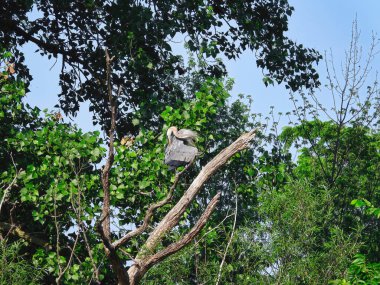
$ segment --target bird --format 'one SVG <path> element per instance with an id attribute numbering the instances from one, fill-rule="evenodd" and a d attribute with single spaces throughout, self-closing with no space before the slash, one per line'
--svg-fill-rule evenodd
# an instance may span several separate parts
<path id="1" fill-rule="evenodd" d="M 168 142 L 165 152 L 165 164 L 169 165 L 169 170 L 173 170 L 180 166 L 186 165 L 193 161 L 198 154 L 198 150 L 195 145 L 195 141 L 198 136 L 196 132 L 191 130 L 185 129 L 178 130 L 174 125 L 167 130 L 167 134 Z"/>
<path id="2" fill-rule="evenodd" d="M 179 129 L 175 126 L 171 126 L 167 131 L 168 142 L 168 146 L 170 146 L 173 140 L 173 136 L 180 140 L 184 142 L 185 145 L 191 146 L 195 147 L 195 142 L 198 136 L 197 132 L 187 129 L 183 129 L 177 130 Z"/>

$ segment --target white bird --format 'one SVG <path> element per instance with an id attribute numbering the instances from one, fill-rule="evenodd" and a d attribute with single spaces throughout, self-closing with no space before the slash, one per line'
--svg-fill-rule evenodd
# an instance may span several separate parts
<path id="1" fill-rule="evenodd" d="M 178 130 L 178 128 L 174 126 L 171 126 L 167 131 L 168 142 L 168 146 L 170 146 L 172 142 L 173 138 L 173 136 L 177 138 L 178 139 L 183 141 L 185 145 L 187 145 L 195 147 L 195 142 L 198 136 L 199 135 L 195 132 L 191 130 L 187 129 L 182 129 Z"/>

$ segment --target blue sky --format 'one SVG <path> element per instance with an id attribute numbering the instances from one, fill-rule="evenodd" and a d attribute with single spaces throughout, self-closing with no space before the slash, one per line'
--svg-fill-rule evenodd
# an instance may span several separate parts
<path id="1" fill-rule="evenodd" d="M 380 36 L 380 0 L 367 0 L 363 1 L 353 0 L 288 0 L 295 10 L 289 21 L 289 27 L 288 36 L 297 42 L 303 44 L 307 47 L 314 48 L 323 53 L 331 50 L 334 56 L 335 62 L 338 66 L 344 59 L 344 53 L 350 41 L 352 22 L 357 16 L 358 27 L 361 32 L 360 41 L 365 51 L 371 41 L 372 31 Z M 230 61 L 226 62 L 230 77 L 235 78 L 234 96 L 240 93 L 252 95 L 254 100 L 252 111 L 256 113 L 268 114 L 270 106 L 274 106 L 276 111 L 286 112 L 292 110 L 292 104 L 289 100 L 289 93 L 282 85 L 265 87 L 262 81 L 262 72 L 256 68 L 255 59 L 252 53 L 246 52 L 236 61 Z M 46 108 L 52 109 L 57 102 L 57 96 L 59 92 L 58 77 L 60 65 L 58 61 L 54 67 L 54 61 L 41 57 L 37 54 L 33 54 L 36 48 L 33 44 L 29 44 L 25 47 L 26 61 L 30 68 L 34 79 L 31 84 L 31 90 L 26 99 L 28 103 L 41 109 Z M 74 120 L 80 127 L 87 131 L 94 130 L 91 121 L 92 115 L 87 112 L 88 107 L 84 104 L 82 110 Z M 317 66 L 322 80 L 326 78 L 324 61 Z M 327 103 L 329 98 L 327 92 L 321 88 L 320 95 Z M 373 64 L 373 70 L 380 70 L 380 61 L 378 57 Z"/>

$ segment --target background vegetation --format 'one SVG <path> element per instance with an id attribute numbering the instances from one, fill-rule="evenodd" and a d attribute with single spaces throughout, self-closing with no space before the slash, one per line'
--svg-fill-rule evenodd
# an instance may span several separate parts
<path id="1" fill-rule="evenodd" d="M 116 240 L 140 226 L 150 205 L 165 199 L 176 177 L 163 163 L 166 140 L 164 134 L 169 125 L 192 129 L 200 133 L 197 146 L 202 154 L 183 175 L 176 187 L 171 202 L 158 209 L 149 221 L 154 227 L 179 199 L 202 168 L 218 153 L 243 133 L 258 128 L 257 136 L 251 147 L 236 155 L 209 180 L 176 227 L 163 238 L 156 250 L 164 249 L 182 238 L 197 221 L 214 195 L 221 193 L 220 202 L 207 224 L 188 246 L 151 268 L 140 281 L 144 284 L 380 284 L 380 176 L 379 91 L 376 79 L 371 82 L 371 65 L 377 52 L 377 39 L 363 52 L 358 42 L 359 34 L 354 22 L 351 42 L 346 55 L 346 64 L 340 69 L 325 55 L 328 82 L 320 82 L 314 66 L 322 58 L 318 52 L 295 43 L 284 35 L 293 9 L 286 1 L 232 1 L 207 3 L 203 1 L 126 1 L 16 1 L 5 1 L 0 16 L 0 135 L 2 142 L 0 148 L 0 284 L 47 284 L 121 284 L 95 225 L 102 214 L 104 192 L 101 173 L 111 137 L 115 139 L 115 157 L 109 176 L 112 240 Z M 67 115 L 76 115 L 80 102 L 87 101 L 95 123 L 108 132 L 111 122 L 110 100 L 107 96 L 107 83 L 112 82 L 111 91 L 122 90 L 114 99 L 118 110 L 115 132 L 102 137 L 99 131 L 86 133 L 62 119 L 61 112 L 32 108 L 24 102 L 32 76 L 24 62 L 21 46 L 28 41 L 38 44 L 41 55 L 60 59 L 62 63 L 61 78 L 60 110 Z M 235 59 L 245 49 L 256 51 L 258 67 L 264 70 L 264 84 L 284 83 L 290 91 L 295 110 L 287 115 L 291 120 L 287 126 L 280 129 L 273 110 L 269 120 L 251 112 L 252 97 L 243 95 L 235 99 L 230 96 L 233 80 L 228 78 L 220 55 Z M 125 267 L 130 267 L 139 255 L 151 227 L 119 248 L 117 256 Z M 187 35 L 186 45 L 190 55 L 187 63 L 170 49 L 170 40 L 177 34 Z M 114 58 L 109 82 L 104 57 L 105 46 Z M 327 90 L 334 101 L 331 109 L 320 102 L 321 90 Z M 33 21 L 28 15 L 33 8 L 42 15 Z M 322 83 L 326 89 L 316 89 Z"/>

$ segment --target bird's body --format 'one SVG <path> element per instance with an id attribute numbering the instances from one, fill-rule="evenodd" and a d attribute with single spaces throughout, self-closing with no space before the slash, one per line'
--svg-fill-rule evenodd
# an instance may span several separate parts
<path id="1" fill-rule="evenodd" d="M 185 129 L 178 130 L 177 127 L 172 126 L 167 130 L 168 144 L 166 148 L 165 155 L 165 162 L 169 167 L 170 171 L 180 166 L 185 165 L 193 161 L 197 154 L 198 154 L 198 150 L 195 146 L 195 141 L 197 137 L 197 133 L 191 130 Z"/>

